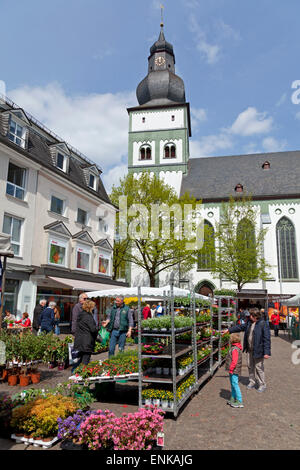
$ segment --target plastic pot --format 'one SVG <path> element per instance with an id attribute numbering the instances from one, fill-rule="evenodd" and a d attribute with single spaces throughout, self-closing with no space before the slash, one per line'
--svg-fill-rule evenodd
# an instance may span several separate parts
<path id="1" fill-rule="evenodd" d="M 30 378 L 31 376 L 31 380 L 33 384 L 36 384 L 40 382 L 41 374 L 38 372 L 34 372 L 36 373 L 31 373 Z"/>
<path id="2" fill-rule="evenodd" d="M 15 386 L 17 385 L 19 376 L 16 374 L 12 374 L 8 376 L 8 385 L 11 386 Z"/>
<path id="3" fill-rule="evenodd" d="M 19 378 L 20 386 L 25 387 L 29 385 L 30 381 L 30 376 L 28 375 L 20 375 Z"/>

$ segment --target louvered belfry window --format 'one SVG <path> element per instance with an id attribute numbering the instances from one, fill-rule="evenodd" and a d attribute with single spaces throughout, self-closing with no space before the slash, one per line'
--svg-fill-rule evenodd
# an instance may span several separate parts
<path id="1" fill-rule="evenodd" d="M 281 279 L 287 280 L 292 279 L 298 279 L 298 266 L 297 255 L 296 242 L 295 229 L 293 223 L 286 217 L 282 217 L 277 224 L 276 228 L 277 250 L 278 261 L 279 271 L 279 278 L 281 274 Z"/>

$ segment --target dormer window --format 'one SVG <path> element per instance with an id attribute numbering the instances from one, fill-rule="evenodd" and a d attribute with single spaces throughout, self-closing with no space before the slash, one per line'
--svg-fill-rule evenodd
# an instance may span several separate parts
<path id="1" fill-rule="evenodd" d="M 242 191 L 243 193 L 243 186 L 241 184 L 237 184 L 235 188 L 235 192 L 241 193 Z"/>
<path id="2" fill-rule="evenodd" d="M 12 117 L 10 121 L 9 132 L 9 140 L 10 140 L 16 144 L 23 148 L 25 148 L 26 134 L 26 127 L 22 126 L 16 122 Z"/>
<path id="3" fill-rule="evenodd" d="M 89 175 L 89 182 L 88 186 L 92 189 L 96 191 L 97 189 L 97 179 L 95 175 L 91 173 Z"/>
<path id="4" fill-rule="evenodd" d="M 61 169 L 62 170 L 64 170 L 65 157 L 62 154 L 58 153 L 57 156 L 57 167 Z"/>
<path id="5" fill-rule="evenodd" d="M 149 145 L 145 145 L 141 147 L 140 152 L 140 160 L 151 160 L 151 147 Z"/>
<path id="6" fill-rule="evenodd" d="M 266 170 L 270 169 L 270 163 L 267 161 L 263 163 L 262 167 L 265 171 Z"/>

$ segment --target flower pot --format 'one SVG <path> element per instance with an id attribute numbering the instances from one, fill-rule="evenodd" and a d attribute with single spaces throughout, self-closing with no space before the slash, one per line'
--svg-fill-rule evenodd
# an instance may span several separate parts
<path id="1" fill-rule="evenodd" d="M 54 361 L 52 361 L 48 363 L 48 369 L 53 369 L 55 366 L 56 365 Z"/>
<path id="2" fill-rule="evenodd" d="M 172 401 L 168 401 L 169 407 L 171 409 L 175 408 L 174 407 L 174 402 Z"/>
<path id="3" fill-rule="evenodd" d="M 59 363 L 58 364 L 58 370 L 64 370 L 65 366 L 65 363 L 63 362 Z"/>
<path id="4" fill-rule="evenodd" d="M 169 375 L 170 368 L 163 368 L 163 375 Z"/>
<path id="5" fill-rule="evenodd" d="M 53 440 L 55 438 L 53 437 L 43 437 L 42 440 L 44 442 L 49 442 Z"/>
<path id="6" fill-rule="evenodd" d="M 153 405 L 156 406 L 160 406 L 160 399 L 153 399 Z"/>
<path id="7" fill-rule="evenodd" d="M 28 375 L 22 375 L 22 373 L 19 377 L 19 382 L 20 386 L 25 387 L 29 385 L 30 381 L 30 376 Z"/>
<path id="8" fill-rule="evenodd" d="M 8 369 L 4 369 L 2 373 L 2 378 L 4 382 L 6 382 L 8 378 Z"/>
<path id="9" fill-rule="evenodd" d="M 156 375 L 161 375 L 162 373 L 162 368 L 160 367 L 156 367 L 155 370 Z"/>
<path id="10" fill-rule="evenodd" d="M 163 400 L 162 399 L 161 404 L 162 409 L 167 409 L 168 407 L 168 400 Z"/>
<path id="11" fill-rule="evenodd" d="M 16 374 L 12 374 L 8 376 L 8 385 L 11 386 L 15 386 L 17 385 L 19 376 Z"/>
<path id="12" fill-rule="evenodd" d="M 152 399 L 145 399 L 145 405 L 148 406 L 152 405 Z"/>
<path id="13" fill-rule="evenodd" d="M 41 374 L 38 372 L 34 372 L 36 373 L 31 373 L 31 375 L 30 375 L 32 383 L 35 384 L 39 383 L 40 381 Z"/>

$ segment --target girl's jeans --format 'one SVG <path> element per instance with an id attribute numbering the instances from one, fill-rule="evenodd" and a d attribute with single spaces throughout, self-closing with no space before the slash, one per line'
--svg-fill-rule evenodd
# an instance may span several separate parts
<path id="1" fill-rule="evenodd" d="M 239 385 L 239 376 L 236 374 L 229 374 L 230 381 L 231 385 L 231 395 L 232 399 L 236 400 L 242 403 L 242 396 Z"/>

